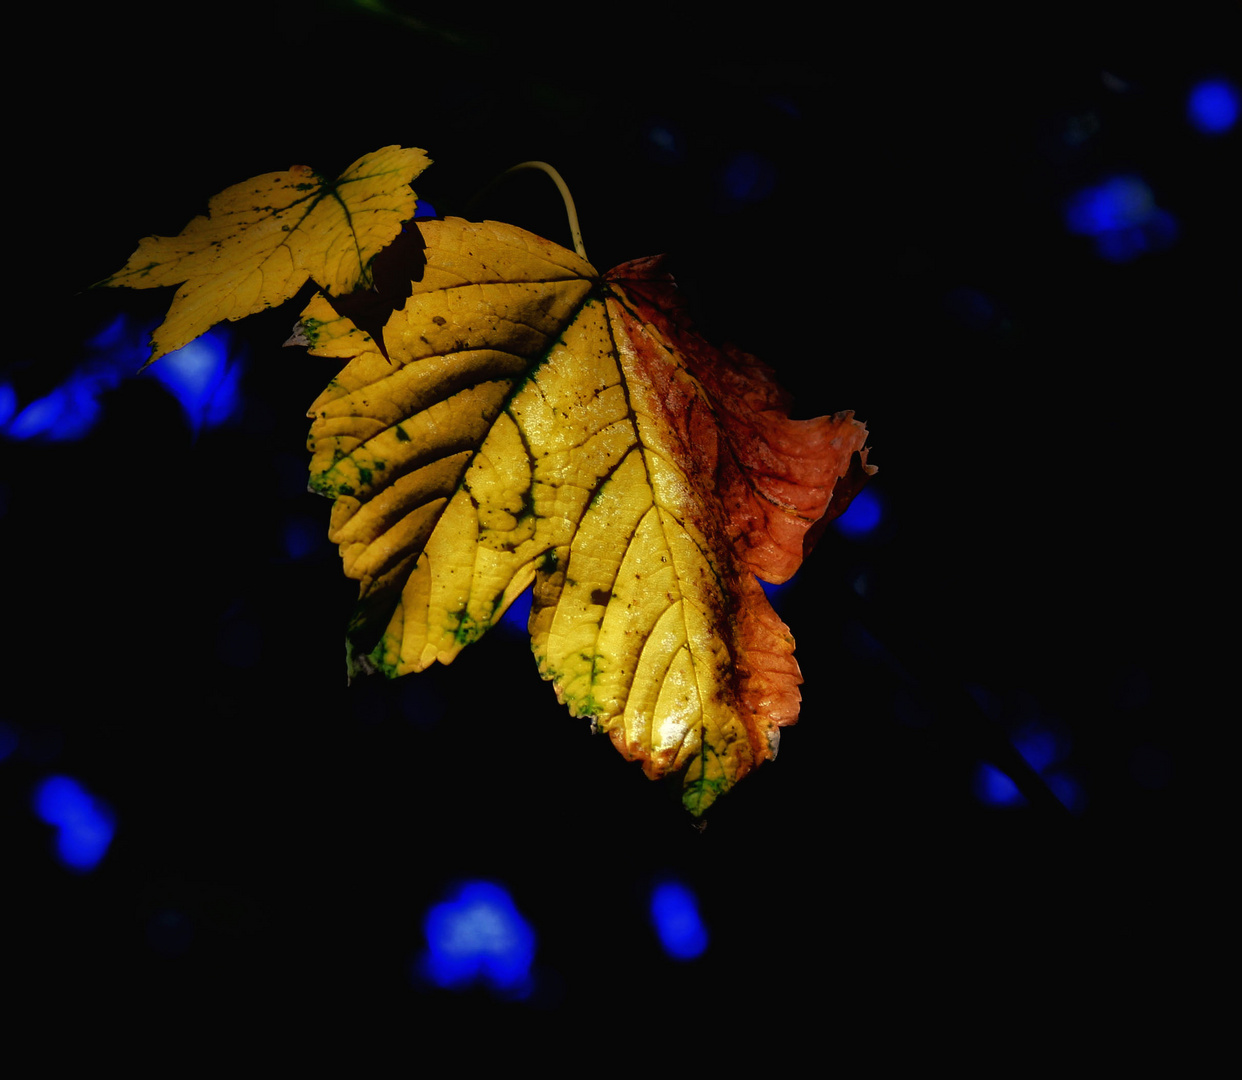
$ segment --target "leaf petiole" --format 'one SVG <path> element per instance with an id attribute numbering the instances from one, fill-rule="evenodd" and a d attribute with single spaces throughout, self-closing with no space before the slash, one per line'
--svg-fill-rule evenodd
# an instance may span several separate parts
<path id="1" fill-rule="evenodd" d="M 485 187 L 470 203 L 475 203 L 494 187 L 510 175 L 526 169 L 533 169 L 543 172 L 552 179 L 561 195 L 567 212 L 568 221 L 575 251 L 583 259 L 588 261 L 583 242 L 574 200 L 566 182 L 554 167 L 543 161 L 532 160 L 523 162 L 511 167 L 500 174 Z"/>

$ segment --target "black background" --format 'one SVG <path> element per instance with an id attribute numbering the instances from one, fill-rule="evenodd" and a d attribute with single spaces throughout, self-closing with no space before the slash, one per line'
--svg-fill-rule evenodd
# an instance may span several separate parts
<path id="1" fill-rule="evenodd" d="M 478 17 L 394 6 L 391 18 L 337 4 L 249 4 L 185 12 L 102 9 L 28 40 L 53 74 L 13 120 L 14 247 L 6 375 L 24 403 L 48 391 L 79 362 L 83 339 L 120 310 L 156 314 L 168 297 L 80 291 L 119 267 L 143 234 L 175 234 L 214 192 L 247 176 L 303 162 L 333 176 L 361 154 L 391 142 L 425 147 L 436 162 L 414 185 L 442 213 L 455 213 L 502 168 L 533 157 L 554 163 L 574 190 L 590 259 L 600 268 L 665 250 L 705 334 L 755 352 L 776 368 L 803 417 L 851 407 L 869 426 L 886 521 L 866 542 L 827 533 L 784 602 L 806 680 L 801 723 L 786 732 L 780 755 L 711 811 L 701 834 L 675 800 L 559 708 L 520 638 L 492 633 L 451 666 L 391 684 L 345 684 L 341 639 L 353 592 L 328 541 L 301 561 L 284 555 L 281 530 L 291 515 L 327 522 L 328 504 L 305 492 L 305 409 L 332 373 L 325 362 L 282 350 L 297 303 L 237 327 L 248 351 L 243 417 L 194 439 L 171 398 L 142 376 L 108 394 L 102 423 L 81 443 L 2 443 L 6 647 L 3 715 L 22 741 L 2 772 L 9 977 L 37 1015 L 176 1019 L 225 1031 L 288 1013 L 314 1024 L 378 1016 L 384 1030 L 433 1038 L 442 1019 L 493 1024 L 567 1014 L 624 1038 L 678 1038 L 685 1025 L 718 1024 L 714 1038 L 760 1046 L 778 1030 L 806 1028 L 849 1042 L 872 1019 L 903 1031 L 931 1016 L 962 1040 L 1037 1016 L 1095 1026 L 1099 996 L 1128 1001 L 1127 1023 L 1161 1012 L 1183 946 L 1171 888 L 1196 862 L 1178 824 L 1209 711 L 1199 613 L 1225 586 L 1211 566 L 1208 466 L 1237 290 L 1224 265 L 1236 245 L 1236 135 L 1209 140 L 1185 123 L 1185 95 L 1196 79 L 1224 71 L 1223 36 L 1211 20 L 1126 38 L 1048 15 L 1006 22 L 757 13 L 712 23 L 607 9 Z M 539 934 L 536 994 L 522 1005 L 419 988 L 410 977 L 426 907 L 465 876 L 502 880 Z M 1182 230 L 1172 249 L 1113 265 L 1063 228 L 1062 207 L 1073 191 L 1114 173 L 1141 174 Z M 1082 813 L 986 807 L 971 792 L 974 768 L 1031 719 L 1060 731 L 1088 803 Z M 73 774 L 116 809 L 120 828 L 105 861 L 86 877 L 59 868 L 28 800 L 48 772 Z M 713 939 L 706 957 L 686 967 L 663 958 L 646 919 L 650 883 L 669 875 L 693 885 Z M 527 173 L 470 210 L 568 242 L 560 201 L 546 179 Z M 771 192 L 750 202 L 727 197 L 720 176 L 739 153 L 763 160 Z"/>

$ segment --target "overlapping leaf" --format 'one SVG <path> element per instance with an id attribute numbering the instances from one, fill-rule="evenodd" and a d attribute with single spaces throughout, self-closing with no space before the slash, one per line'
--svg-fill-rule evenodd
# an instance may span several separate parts
<path id="1" fill-rule="evenodd" d="M 795 571 L 824 521 L 842 510 L 867 477 L 865 428 L 848 413 L 795 422 L 768 369 L 746 353 L 716 350 L 691 331 L 660 259 L 637 260 L 603 275 L 570 251 L 509 225 L 426 221 L 390 250 L 421 240 L 426 256 L 401 310 L 389 311 L 406 278 L 347 298 L 342 295 L 371 283 L 372 260 L 415 212 L 409 182 L 428 162 L 423 151 L 389 147 L 359 160 L 332 184 L 301 166 L 226 189 L 177 238 L 148 238 L 107 285 L 180 285 L 167 319 L 153 337 L 153 360 L 210 328 L 288 299 L 311 277 L 324 289 L 305 310 L 298 339 L 344 366 L 311 409 L 312 486 L 334 500 L 330 531 L 361 594 L 347 637 L 350 668 L 400 675 L 450 660 L 493 625 L 517 596 L 533 583 L 532 644 L 541 670 L 574 715 L 587 718 L 651 776 L 681 775 L 684 803 L 697 815 L 755 765 L 776 754 L 780 727 L 796 720 L 800 699 L 792 639 L 755 580 L 784 581 Z"/>
<path id="2" fill-rule="evenodd" d="M 512 600 L 534 582 L 531 639 L 541 672 L 573 714 L 587 718 L 652 777 L 681 773 L 686 807 L 698 815 L 753 766 L 776 754 L 780 727 L 796 720 L 800 698 L 792 638 L 754 579 L 787 580 L 809 547 L 815 522 L 842 508 L 865 479 L 865 428 L 848 413 L 806 421 L 789 420 L 786 399 L 759 361 L 736 351 L 719 352 L 687 329 L 674 288 L 655 258 L 629 263 L 603 276 L 572 252 L 509 225 L 452 220 L 420 223 L 427 263 L 408 301 L 384 326 L 384 350 L 319 296 L 304 312 L 303 331 L 314 352 L 348 361 L 311 410 L 312 487 L 335 500 L 330 535 L 340 546 L 346 573 L 360 581 L 360 601 L 349 631 L 350 665 L 395 676 L 451 660 L 499 619 Z"/>
<path id="3" fill-rule="evenodd" d="M 196 338 L 218 322 L 239 319 L 290 299 L 310 278 L 336 296 L 368 284 L 372 258 L 395 238 L 404 222 L 414 217 L 416 198 L 409 184 L 431 161 L 422 150 L 389 146 L 359 159 L 333 183 L 304 165 L 266 174 L 231 187 L 210 199 L 207 215 L 195 217 L 177 237 L 145 237 L 124 267 L 99 285 L 139 288 L 180 285 L 167 317 L 153 336 L 152 361 Z"/>

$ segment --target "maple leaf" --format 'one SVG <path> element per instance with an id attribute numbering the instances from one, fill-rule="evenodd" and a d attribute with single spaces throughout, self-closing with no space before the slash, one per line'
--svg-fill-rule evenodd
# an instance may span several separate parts
<path id="1" fill-rule="evenodd" d="M 602 275 L 575 253 L 513 226 L 451 219 L 418 223 L 427 260 L 405 304 L 383 326 L 383 348 L 320 295 L 303 312 L 302 334 L 314 354 L 348 361 L 310 410 L 311 487 L 334 500 L 330 533 L 361 593 L 347 636 L 350 671 L 378 670 L 391 677 L 446 663 L 498 621 L 513 600 L 534 583 L 530 631 L 539 669 L 574 716 L 587 717 L 651 777 L 681 774 L 684 805 L 697 816 L 757 764 L 776 755 L 780 727 L 796 720 L 801 699 L 793 639 L 755 579 L 787 581 L 814 541 L 816 524 L 842 510 L 873 468 L 866 464 L 866 428 L 848 413 L 796 422 L 769 370 L 748 353 L 715 349 L 690 329 L 676 291 L 659 258 L 639 259 Z"/>
<path id="2" fill-rule="evenodd" d="M 403 223 L 414 217 L 416 198 L 409 184 L 431 162 L 423 150 L 390 146 L 358 159 L 333 183 L 304 165 L 265 174 L 228 188 L 209 200 L 208 213 L 194 218 L 177 237 L 146 237 L 122 269 L 97 285 L 139 288 L 180 285 L 167 316 L 153 335 L 150 362 L 181 347 L 223 320 L 236 320 L 288 300 L 310 279 L 336 296 L 370 284 L 370 265 L 375 255 L 397 236 Z"/>
<path id="3" fill-rule="evenodd" d="M 392 146 L 360 159 L 332 184 L 303 166 L 259 177 L 218 194 L 177 238 L 146 238 L 123 269 L 100 285 L 180 285 L 165 322 L 153 335 L 153 361 L 225 319 L 236 319 L 286 300 L 311 277 L 322 287 L 306 308 L 293 342 L 345 363 L 310 410 L 311 487 L 334 500 L 329 532 L 361 594 L 346 637 L 349 673 L 378 670 L 391 678 L 449 661 L 496 623 L 516 597 L 533 585 L 530 631 L 539 669 L 574 715 L 587 718 L 652 777 L 681 775 L 683 803 L 698 816 L 754 766 L 776 755 L 780 728 L 798 718 L 800 677 L 792 638 L 755 579 L 784 582 L 796 571 L 827 519 L 841 512 L 869 475 L 865 427 L 848 412 L 796 422 L 769 369 L 743 351 L 714 348 L 692 330 L 661 258 L 637 259 L 601 276 L 584 257 L 518 228 L 494 222 L 424 221 L 395 241 L 416 208 L 409 182 L 429 163 L 424 151 Z M 380 251 L 400 267 L 412 248 L 419 266 L 369 284 Z"/>

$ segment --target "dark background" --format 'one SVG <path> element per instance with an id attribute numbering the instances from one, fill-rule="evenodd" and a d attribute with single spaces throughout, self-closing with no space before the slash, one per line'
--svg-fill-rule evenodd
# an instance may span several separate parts
<path id="1" fill-rule="evenodd" d="M 559 708 L 520 638 L 494 632 L 450 666 L 394 683 L 345 683 L 341 643 L 353 591 L 329 542 L 294 560 L 282 541 L 290 519 L 326 529 L 328 504 L 305 492 L 305 409 L 332 373 L 326 363 L 280 347 L 299 309 L 295 303 L 236 327 L 246 358 L 243 411 L 231 425 L 192 436 L 173 400 L 143 375 L 108 393 L 101 422 L 84 441 L 0 441 L 6 625 L 2 719 L 18 744 L 1 766 L 7 973 L 37 1014 L 154 1016 L 225 1027 L 290 1010 L 307 1020 L 373 1015 L 430 1038 L 443 1018 L 494 1023 L 558 1014 L 667 1032 L 709 1018 L 747 1044 L 806 1024 L 847 1041 L 880 1017 L 900 1028 L 953 1012 L 960 1037 L 1038 1016 L 1092 1026 L 1098 996 L 1126 999 L 1128 1023 L 1159 1015 L 1184 948 L 1177 882 L 1197 866 L 1179 822 L 1210 712 L 1201 614 L 1226 585 L 1212 570 L 1209 467 L 1236 297 L 1236 133 L 1211 139 L 1185 122 L 1186 93 L 1198 79 L 1225 72 L 1224 36 L 1211 19 L 1122 34 L 1051 16 L 1001 23 L 765 12 L 712 24 L 603 9 L 569 17 L 527 10 L 476 20 L 394 4 L 388 17 L 343 4 L 251 4 L 184 11 L 106 9 L 26 42 L 55 65 L 58 107 L 27 89 L 14 128 L 13 280 L 4 374 L 23 403 L 49 391 L 80 362 L 83 341 L 119 311 L 155 316 L 169 297 L 80 290 L 119 267 L 143 234 L 176 234 L 211 194 L 247 176 L 303 162 L 333 176 L 363 153 L 393 142 L 425 147 L 436 162 L 414 185 L 441 213 L 455 213 L 502 168 L 535 157 L 556 164 L 575 193 L 589 256 L 599 268 L 664 250 L 705 334 L 755 352 L 776 368 L 802 417 L 851 407 L 869 426 L 885 519 L 864 541 L 829 531 L 782 601 L 806 679 L 801 723 L 785 733 L 781 754 L 710 811 L 701 834 L 675 800 Z M 409 976 L 426 907 L 467 876 L 503 881 L 539 936 L 536 994 L 522 1004 L 419 988 Z M 1074 192 L 1115 174 L 1141 175 L 1180 228 L 1170 248 L 1114 264 L 1065 228 L 1063 209 Z M 119 830 L 105 860 L 87 876 L 60 868 L 29 802 L 34 784 L 49 772 L 72 774 L 115 809 Z M 1083 805 L 989 806 L 975 794 L 976 770 L 1030 724 L 1054 734 Z M 662 955 L 646 917 L 650 883 L 671 875 L 695 889 L 713 940 L 703 959 L 680 967 Z M 559 200 L 548 181 L 527 173 L 470 210 L 569 243 Z"/>

